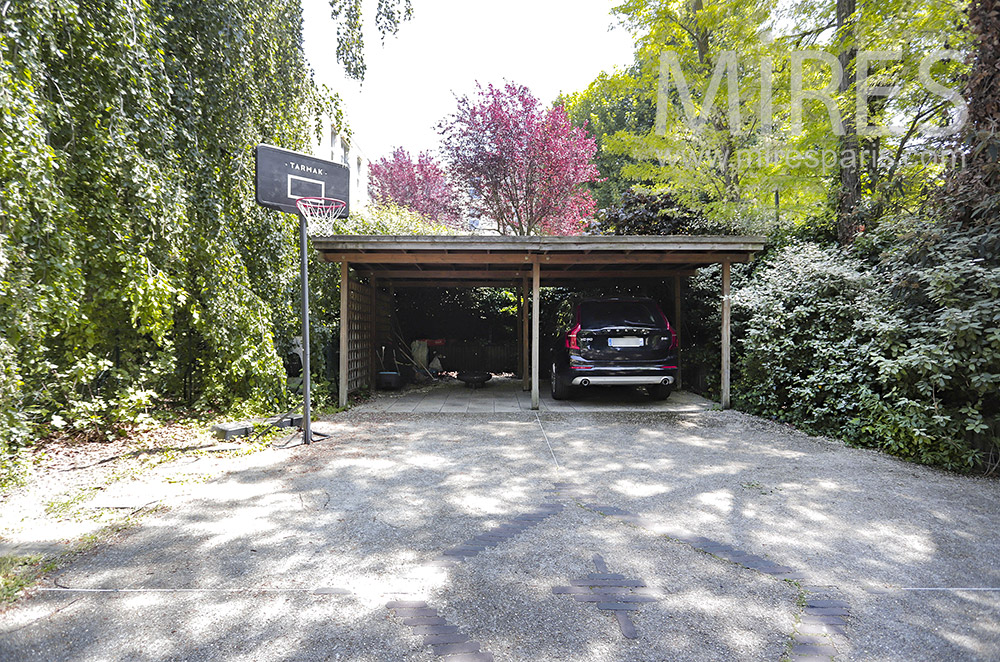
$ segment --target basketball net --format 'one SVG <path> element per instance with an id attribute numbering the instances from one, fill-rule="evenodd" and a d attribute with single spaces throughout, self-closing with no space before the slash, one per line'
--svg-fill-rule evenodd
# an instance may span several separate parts
<path id="1" fill-rule="evenodd" d="M 307 234 L 311 236 L 328 236 L 340 234 L 344 234 L 345 226 L 344 220 L 341 216 L 347 205 L 344 201 L 330 198 L 314 197 L 305 197 L 297 199 L 296 204 L 299 211 L 306 220 Z"/>

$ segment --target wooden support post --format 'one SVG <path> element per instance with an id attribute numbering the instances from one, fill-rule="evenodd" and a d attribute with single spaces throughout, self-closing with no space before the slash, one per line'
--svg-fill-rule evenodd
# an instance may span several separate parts
<path id="1" fill-rule="evenodd" d="M 722 262 L 722 309 L 721 376 L 721 404 L 723 409 L 731 408 L 730 389 L 730 316 L 731 308 L 730 285 L 730 262 Z"/>
<path id="2" fill-rule="evenodd" d="M 346 407 L 348 394 L 349 350 L 349 300 L 350 296 L 349 273 L 349 263 L 345 261 L 341 263 L 340 286 L 340 318 L 339 349 L 340 353 L 339 360 L 339 377 L 338 400 L 340 408 Z"/>
<path id="3" fill-rule="evenodd" d="M 378 364 L 377 332 L 378 320 L 378 279 L 373 277 L 369 279 L 370 291 L 370 320 L 369 335 L 367 339 L 369 347 L 369 363 L 368 386 L 370 389 L 374 390 L 376 383 L 376 375 L 381 369 Z"/>
<path id="4" fill-rule="evenodd" d="M 515 295 L 517 299 L 517 316 L 516 320 L 518 353 L 517 354 L 517 362 L 515 370 L 515 375 L 520 376 L 523 381 L 524 375 L 523 369 L 524 359 L 524 337 L 522 320 L 524 313 L 523 284 L 519 282 L 514 289 Z"/>
<path id="5" fill-rule="evenodd" d="M 529 391 L 531 387 L 530 384 L 530 367 L 529 363 L 530 353 L 529 316 L 529 308 L 528 304 L 529 296 L 529 281 L 526 277 L 522 282 L 521 294 L 522 296 L 522 312 L 521 323 L 522 329 L 521 333 L 522 341 L 521 365 L 522 377 L 522 391 Z"/>
<path id="6" fill-rule="evenodd" d="M 681 295 L 681 276 L 674 276 L 674 325 L 678 343 L 677 352 L 677 364 L 678 368 L 676 378 L 675 388 L 678 389 L 682 388 L 682 365 L 681 356 L 682 334 L 682 318 Z"/>
<path id="7" fill-rule="evenodd" d="M 539 317 L 540 309 L 540 264 L 534 261 L 532 271 L 532 335 L 531 358 L 531 410 L 539 410 L 539 347 L 540 321 Z"/>

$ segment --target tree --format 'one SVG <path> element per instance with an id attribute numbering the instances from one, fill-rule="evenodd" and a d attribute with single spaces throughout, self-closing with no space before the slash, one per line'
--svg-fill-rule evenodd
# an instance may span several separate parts
<path id="1" fill-rule="evenodd" d="M 801 0 L 783 9 L 763 0 L 625 0 L 614 11 L 637 38 L 637 93 L 657 104 L 656 131 L 620 131 L 602 142 L 602 157 L 619 153 L 633 160 L 622 165 L 619 176 L 647 187 L 669 189 L 681 202 L 739 230 L 757 230 L 774 217 L 774 192 L 780 191 L 781 220 L 800 223 L 840 213 L 846 238 L 863 225 L 870 230 L 880 219 L 915 212 L 927 201 L 946 166 L 946 139 L 933 134 L 956 122 L 956 103 L 925 85 L 920 68 L 928 54 L 944 51 L 952 54 L 931 65 L 931 75 L 938 86 L 954 90 L 964 68 L 958 53 L 966 47 L 962 0 L 888 0 L 871 3 L 829 0 Z M 845 81 L 830 94 L 847 135 L 840 136 L 826 104 L 809 97 L 801 104 L 801 124 L 792 114 L 792 71 L 802 72 L 802 91 L 817 92 L 829 87 L 836 65 L 843 63 Z M 674 75 L 666 85 L 660 55 L 672 53 L 690 88 L 690 102 L 679 89 Z M 861 80 L 866 79 L 868 108 L 855 105 Z M 860 60 L 857 54 L 889 51 L 894 58 Z M 726 108 L 731 97 L 738 99 L 739 115 Z M 812 51 L 796 66 L 793 53 Z M 875 92 L 876 88 L 893 89 L 890 95 Z M 819 60 L 817 50 L 831 57 Z"/>
<path id="2" fill-rule="evenodd" d="M 996 73 L 1000 68 L 1000 0 L 973 0 L 969 9 L 970 30 L 975 41 L 971 68 L 964 91 L 970 109 L 968 120 L 959 137 L 965 167 L 949 172 L 949 181 L 943 200 L 951 209 L 946 211 L 963 227 L 997 224 L 1000 219 L 1000 122 L 1000 78 Z"/>
<path id="3" fill-rule="evenodd" d="M 564 107 L 574 125 L 586 129 L 595 138 L 598 148 L 596 164 L 602 179 L 590 185 L 598 210 L 608 210 L 620 204 L 634 183 L 621 175 L 624 167 L 634 165 L 636 161 L 626 152 L 614 148 L 617 141 L 630 135 L 652 131 L 655 115 L 655 105 L 641 90 L 639 83 L 639 67 L 635 64 L 626 71 L 609 74 L 602 72 L 584 91 L 562 97 L 556 102 Z"/>
<path id="4" fill-rule="evenodd" d="M 443 169 L 429 153 L 421 151 L 415 163 L 407 151 L 400 147 L 394 151 L 391 159 L 385 157 L 370 164 L 370 183 L 373 198 L 380 203 L 395 203 L 409 208 L 438 223 L 457 229 L 465 224 L 457 196 Z"/>
<path id="5" fill-rule="evenodd" d="M 860 163 L 860 150 L 856 120 L 850 103 L 840 105 L 845 113 L 844 132 L 839 141 L 839 152 L 840 174 L 836 200 L 836 206 L 838 225 L 838 240 L 843 246 L 854 241 L 860 223 L 856 213 L 861 198 Z M 836 0 L 837 38 L 839 42 L 839 53 L 838 58 L 843 74 L 839 87 L 839 91 L 842 97 L 856 90 L 857 73 L 856 68 L 857 49 L 855 40 L 856 0 Z"/>
<path id="6" fill-rule="evenodd" d="M 561 105 L 545 110 L 526 87 L 507 82 L 503 88 L 479 86 L 475 99 L 459 98 L 457 112 L 439 125 L 443 140 L 443 149 L 454 177 L 470 189 L 473 210 L 495 221 L 501 233 L 519 235 L 544 234 L 576 234 L 582 231 L 584 220 L 593 215 L 595 204 L 584 184 L 598 180 L 599 174 L 593 163 L 597 145 L 584 128 L 574 127 Z"/>
<path id="7" fill-rule="evenodd" d="M 722 0 L 708 4 L 697 0 L 628 0 L 613 10 L 636 37 L 638 71 L 635 77 L 640 97 L 656 106 L 656 124 L 633 131 L 621 131 L 604 142 L 603 153 L 629 156 L 633 162 L 622 165 L 622 175 L 649 188 L 669 190 L 684 206 L 698 209 L 710 216 L 735 222 L 759 210 L 773 195 L 770 167 L 757 167 L 756 159 L 743 157 L 761 148 L 769 148 L 774 140 L 756 112 L 762 106 L 760 77 L 761 63 L 772 57 L 777 45 L 761 38 L 773 26 L 773 4 L 762 0 Z M 670 57 L 684 77 L 682 82 L 670 65 Z M 681 85 L 686 85 L 689 95 L 682 94 Z"/>
<path id="8" fill-rule="evenodd" d="M 364 55 L 364 37 L 362 12 L 363 6 L 362 0 L 330 0 L 332 18 L 338 22 L 336 55 L 338 63 L 343 65 L 346 73 L 351 79 L 362 80 L 367 70 Z M 411 0 L 378 0 L 376 11 L 376 25 L 383 41 L 388 34 L 396 34 L 401 24 L 411 19 L 413 13 Z"/>

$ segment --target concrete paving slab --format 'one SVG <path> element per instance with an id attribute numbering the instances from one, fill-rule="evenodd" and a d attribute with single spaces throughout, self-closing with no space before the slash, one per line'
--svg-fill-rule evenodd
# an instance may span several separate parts
<path id="1" fill-rule="evenodd" d="M 398 413 L 415 412 L 422 413 L 435 411 L 454 414 L 460 411 L 479 413 L 508 413 L 531 410 L 531 391 L 522 391 L 522 380 L 505 377 L 494 377 L 481 388 L 472 389 L 455 380 L 444 380 L 438 384 L 421 386 L 415 390 L 399 392 L 379 392 L 370 400 L 359 407 L 356 411 L 368 413 L 390 411 Z M 547 380 L 540 384 L 540 411 L 567 412 L 609 412 L 624 411 L 691 412 L 704 411 L 713 407 L 714 403 L 689 392 L 677 391 L 665 401 L 653 401 L 640 389 L 626 387 L 581 389 L 572 400 L 552 401 Z M 420 404 L 411 404 L 418 399 Z"/>

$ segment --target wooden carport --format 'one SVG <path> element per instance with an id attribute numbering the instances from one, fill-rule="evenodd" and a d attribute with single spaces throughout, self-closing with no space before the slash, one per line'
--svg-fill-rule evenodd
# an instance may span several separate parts
<path id="1" fill-rule="evenodd" d="M 714 263 L 722 264 L 722 407 L 730 407 L 730 264 L 747 262 L 764 247 L 765 238 L 754 236 L 632 236 L 530 237 L 465 236 L 350 236 L 312 237 L 313 245 L 326 261 L 341 264 L 340 405 L 345 406 L 350 388 L 351 354 L 348 331 L 358 322 L 352 317 L 350 269 L 368 280 L 368 288 L 374 293 L 381 284 L 396 287 L 518 287 L 525 302 L 530 290 L 530 334 L 527 306 L 521 306 L 522 374 L 528 375 L 526 363 L 530 347 L 530 385 L 533 410 L 539 407 L 539 291 L 541 286 L 578 285 L 583 281 L 607 278 L 617 280 L 645 278 L 673 279 L 675 291 L 674 323 L 680 328 L 680 279 L 698 268 Z"/>

